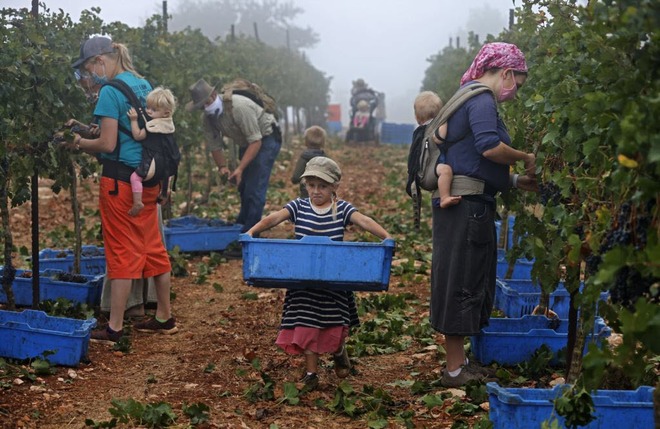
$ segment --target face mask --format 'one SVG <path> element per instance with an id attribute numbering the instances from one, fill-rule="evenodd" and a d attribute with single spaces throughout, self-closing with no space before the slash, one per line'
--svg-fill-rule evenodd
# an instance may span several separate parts
<path id="1" fill-rule="evenodd" d="M 502 102 L 503 102 L 514 99 L 516 95 L 517 91 L 517 85 L 515 80 L 515 76 L 512 71 L 511 71 L 513 79 L 513 84 L 511 88 L 505 88 L 503 85 L 497 101 Z"/>
<path id="2" fill-rule="evenodd" d="M 223 107 L 221 99 L 217 96 L 216 95 L 216 99 L 209 105 L 205 107 L 205 110 L 208 115 L 219 115 L 223 112 Z"/>
<path id="3" fill-rule="evenodd" d="M 93 72 L 90 74 L 92 80 L 95 85 L 102 85 L 108 82 L 108 78 L 107 78 L 105 69 L 105 65 L 103 63 L 103 76 L 100 76 Z"/>

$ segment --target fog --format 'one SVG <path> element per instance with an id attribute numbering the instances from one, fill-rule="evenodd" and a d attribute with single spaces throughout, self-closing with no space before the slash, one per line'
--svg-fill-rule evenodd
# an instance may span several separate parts
<path id="1" fill-rule="evenodd" d="M 314 0 L 291 0 L 304 10 L 294 22 L 301 27 L 311 27 L 320 37 L 320 43 L 304 52 L 314 66 L 332 78 L 330 103 L 342 103 L 342 115 L 346 122 L 351 81 L 363 78 L 372 88 L 386 94 L 387 122 L 413 123 L 412 103 L 421 86 L 428 63 L 427 59 L 449 45 L 449 39 L 458 37 L 464 47 L 468 31 L 474 31 L 483 40 L 488 33 L 497 34 L 508 25 L 509 8 L 514 7 L 512 0 L 338 0 L 332 1 Z M 162 2 L 154 0 L 140 1 L 116 0 L 109 1 L 93 0 L 43 0 L 50 10 L 64 9 L 77 21 L 81 10 L 97 6 L 101 8 L 101 17 L 105 22 L 121 21 L 131 26 L 140 26 L 149 16 L 162 11 Z M 31 0 L 0 0 L 1 7 L 31 7 Z M 181 0 L 168 0 L 168 11 L 174 14 Z"/>

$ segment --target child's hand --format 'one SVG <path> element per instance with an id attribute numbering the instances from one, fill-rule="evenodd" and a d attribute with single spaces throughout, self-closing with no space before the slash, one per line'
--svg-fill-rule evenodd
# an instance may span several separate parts
<path id="1" fill-rule="evenodd" d="M 127 114 L 130 120 L 132 121 L 136 121 L 138 118 L 138 114 L 136 110 L 132 107 L 128 110 Z"/>

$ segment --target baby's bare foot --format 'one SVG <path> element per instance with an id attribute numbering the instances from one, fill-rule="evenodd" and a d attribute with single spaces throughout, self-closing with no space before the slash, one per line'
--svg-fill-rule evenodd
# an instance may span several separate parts
<path id="1" fill-rule="evenodd" d="M 440 207 L 442 208 L 446 208 L 457 204 L 463 199 L 459 196 L 449 196 L 447 197 L 442 197 L 440 200 Z"/>

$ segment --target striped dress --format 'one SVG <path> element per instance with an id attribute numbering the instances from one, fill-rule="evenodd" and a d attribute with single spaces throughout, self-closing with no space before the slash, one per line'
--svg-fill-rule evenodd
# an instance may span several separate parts
<path id="1" fill-rule="evenodd" d="M 286 294 L 283 309 L 280 329 L 294 329 L 298 327 L 305 327 L 321 329 L 345 326 L 355 326 L 359 324 L 354 295 L 352 291 L 334 291 L 318 289 L 289 289 Z M 350 203 L 342 200 L 337 201 L 337 219 L 333 221 L 332 208 L 324 209 L 319 214 L 311 205 L 309 199 L 302 199 L 298 198 L 285 206 L 295 227 L 295 235 L 297 239 L 307 236 L 327 236 L 336 241 L 343 241 L 344 229 L 350 222 L 351 215 L 357 211 Z M 335 261 L 337 269 L 341 269 L 341 265 L 350 261 Z"/>

